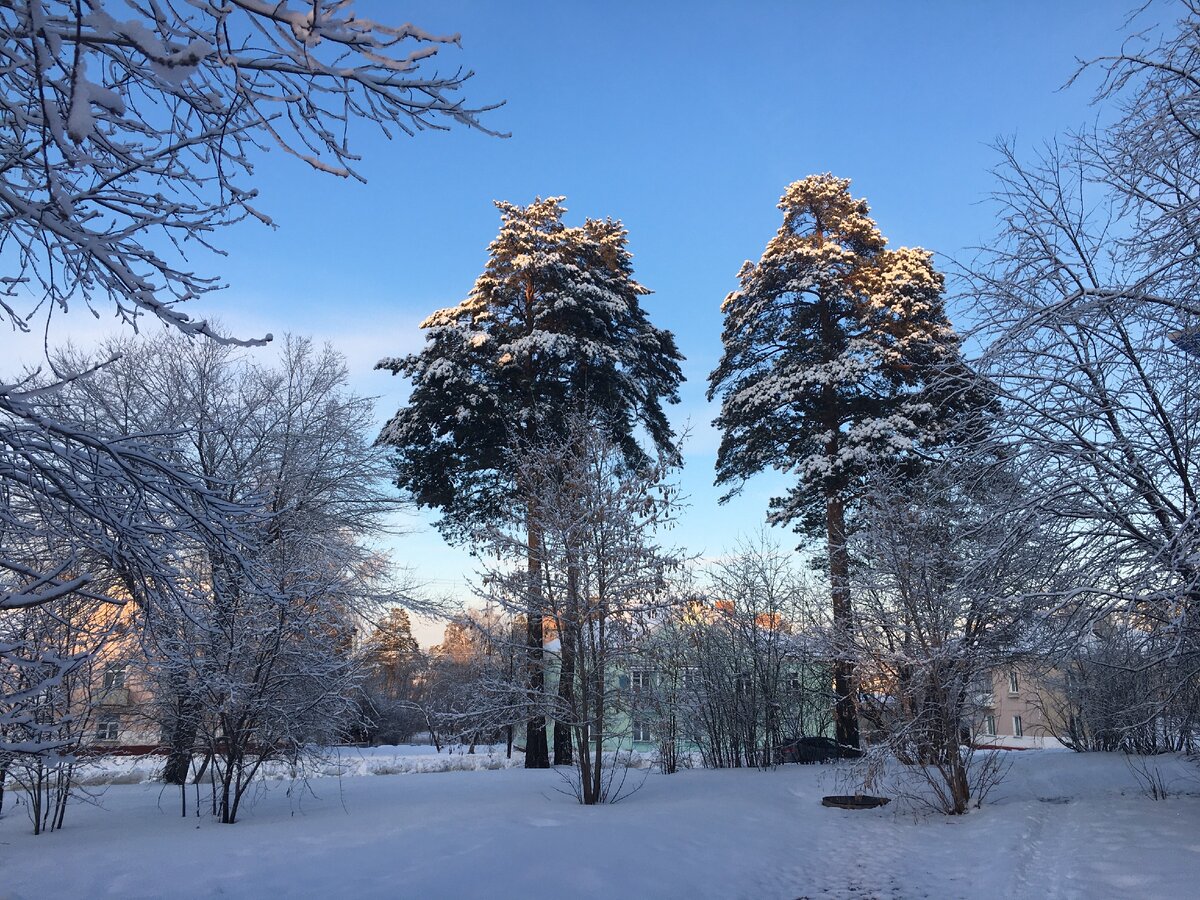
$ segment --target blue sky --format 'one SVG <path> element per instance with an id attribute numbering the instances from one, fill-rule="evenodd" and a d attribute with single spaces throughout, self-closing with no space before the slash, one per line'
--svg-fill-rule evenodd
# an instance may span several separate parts
<path id="1" fill-rule="evenodd" d="M 388 22 L 402 16 L 427 30 L 462 34 L 462 49 L 443 49 L 436 64 L 476 70 L 465 94 L 473 104 L 507 101 L 485 121 L 513 136 L 503 141 L 460 129 L 388 142 L 365 126 L 351 132 L 368 185 L 322 176 L 280 153 L 268 154 L 259 167 L 262 206 L 280 227 L 240 224 L 223 241 L 230 254 L 217 268 L 231 288 L 196 305 L 241 334 L 291 331 L 330 341 L 349 356 L 355 389 L 378 397 L 381 422 L 405 399 L 405 384 L 371 368 L 378 358 L 419 348 L 418 323 L 429 311 L 461 300 L 484 264 L 486 246 L 499 226 L 492 199 L 526 203 L 538 195 L 566 195 L 572 224 L 588 216 L 622 218 L 629 230 L 638 278 L 656 293 L 646 301 L 656 324 L 676 332 L 689 380 L 673 419 L 692 426 L 682 483 L 691 505 L 670 539 L 697 553 L 714 556 L 760 526 L 775 479 L 762 476 L 728 507 L 719 508 L 711 481 L 717 440 L 703 386 L 720 353 L 720 304 L 744 259 L 757 258 L 780 222 L 776 202 L 788 182 L 825 170 L 851 179 L 893 245 L 923 245 L 949 257 L 965 258 L 995 227 L 988 203 L 996 138 L 1015 137 L 1024 149 L 1094 119 L 1087 84 L 1060 91 L 1080 58 L 1119 49 L 1131 2 L 725 3 L 709 2 L 495 3 L 358 1 L 359 14 Z M 394 542 L 395 556 L 435 589 L 460 593 L 472 561 L 427 529 Z M 109 326 L 73 320 L 56 333 L 82 340 Z M 0 334 L 0 356 L 28 356 L 30 340 Z M 1138 20 L 1146 25 L 1174 14 L 1158 6 Z"/>

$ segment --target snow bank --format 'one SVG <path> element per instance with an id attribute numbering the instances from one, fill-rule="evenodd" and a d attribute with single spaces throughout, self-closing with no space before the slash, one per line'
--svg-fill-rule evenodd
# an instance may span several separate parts
<path id="1" fill-rule="evenodd" d="M 264 766 L 259 777 L 266 781 L 291 781 L 300 778 L 436 773 L 440 772 L 493 770 L 523 766 L 523 754 L 515 751 L 511 759 L 506 758 L 504 746 L 478 746 L 473 754 L 465 747 L 448 747 L 439 752 L 431 746 L 403 745 L 362 748 L 356 747 L 331 748 L 297 768 L 282 762 L 272 762 Z M 79 767 L 77 777 L 79 783 L 87 787 L 160 782 L 165 758 L 157 755 L 138 756 L 112 755 L 88 760 Z"/>
<path id="2" fill-rule="evenodd" d="M 394 746 L 331 748 L 296 768 L 282 762 L 267 763 L 258 777 L 266 781 L 290 781 L 303 778 L 422 774 L 448 772 L 493 770 L 524 767 L 524 754 L 518 750 L 508 759 L 503 745 L 477 746 L 472 754 L 466 746 L 445 747 L 440 751 L 429 745 L 398 745 Z M 138 756 L 114 755 L 87 760 L 78 767 L 76 778 L 79 784 L 90 787 L 102 787 L 108 785 L 155 783 L 161 780 L 164 758 L 157 755 Z M 605 753 L 607 763 L 641 769 L 654 765 L 655 755 L 624 751 L 618 754 Z"/>

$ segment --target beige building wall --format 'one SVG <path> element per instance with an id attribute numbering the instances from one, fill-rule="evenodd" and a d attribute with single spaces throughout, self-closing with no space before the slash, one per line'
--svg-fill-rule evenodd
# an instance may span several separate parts
<path id="1" fill-rule="evenodd" d="M 992 671 L 991 694 L 980 698 L 984 709 L 984 716 L 977 735 L 977 743 L 981 745 L 1028 748 L 1061 747 L 1045 720 L 1043 697 L 1046 687 L 1043 681 L 1021 668 L 1006 668 Z"/>
<path id="2" fill-rule="evenodd" d="M 159 729 L 152 720 L 153 695 L 141 676 L 139 666 L 133 664 L 141 659 L 142 648 L 136 632 L 133 606 L 127 605 L 115 611 L 107 607 L 96 612 L 98 617 L 114 615 L 118 618 L 110 638 L 91 666 L 89 700 L 91 704 L 89 732 L 85 737 L 85 744 L 100 752 L 120 748 L 149 748 L 161 744 Z"/>
<path id="3" fill-rule="evenodd" d="M 89 736 L 96 749 L 124 747 L 148 747 L 161 744 L 161 736 L 149 717 L 152 697 L 144 685 L 140 684 L 137 671 L 129 665 L 126 656 L 112 655 L 99 665 L 94 690 L 96 708 L 92 715 L 95 733 Z"/>

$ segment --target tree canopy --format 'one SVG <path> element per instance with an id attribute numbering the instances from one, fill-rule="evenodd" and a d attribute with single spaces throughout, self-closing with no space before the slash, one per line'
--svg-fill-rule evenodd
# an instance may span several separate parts
<path id="1" fill-rule="evenodd" d="M 823 530 L 827 497 L 849 498 L 872 460 L 901 457 L 935 442 L 962 382 L 939 381 L 939 376 L 963 373 L 958 338 L 948 320 L 943 299 L 944 277 L 934 268 L 930 252 L 917 248 L 889 249 L 864 200 L 851 197 L 849 181 L 823 173 L 790 184 L 779 203 L 785 219 L 757 263 L 747 262 L 739 273 L 739 287 L 724 300 L 723 355 L 709 382 L 709 399 L 719 395 L 723 404 L 715 423 L 723 435 L 717 462 L 717 483 L 733 485 L 732 495 L 749 476 L 771 468 L 797 476 L 794 488 L 771 501 L 773 523 L 798 523 L 798 530 Z"/>
<path id="2" fill-rule="evenodd" d="M 549 197 L 524 207 L 498 201 L 502 228 L 489 247 L 489 260 L 468 297 L 457 305 L 434 313 L 423 322 L 427 344 L 420 353 L 382 360 L 377 366 L 412 379 L 412 396 L 384 428 L 379 440 L 395 448 L 396 481 L 421 505 L 442 510 L 442 532 L 461 538 L 472 525 L 494 518 L 517 493 L 511 449 L 564 433 L 570 412 L 585 408 L 596 415 L 631 466 L 643 466 L 650 458 L 642 444 L 643 434 L 657 451 L 676 453 L 663 404 L 677 402 L 681 357 L 671 332 L 653 326 L 640 300 L 650 292 L 634 279 L 625 226 L 613 219 L 589 219 L 576 228 L 563 223 L 563 197 Z"/>

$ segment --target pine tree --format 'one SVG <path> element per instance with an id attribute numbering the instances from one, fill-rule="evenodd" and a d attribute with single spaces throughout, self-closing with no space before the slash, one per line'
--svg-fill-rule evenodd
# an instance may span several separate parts
<path id="1" fill-rule="evenodd" d="M 717 462 L 717 483 L 733 486 L 726 500 L 752 475 L 769 468 L 796 476 L 796 484 L 783 496 L 771 499 L 770 521 L 826 541 L 835 633 L 845 646 L 852 627 L 847 525 L 870 463 L 881 459 L 914 460 L 914 450 L 937 441 L 947 417 L 968 399 L 961 382 L 937 377 L 964 371 L 957 338 L 948 321 L 943 302 L 944 281 L 924 249 L 888 248 L 864 200 L 851 198 L 848 181 L 825 173 L 790 184 L 779 203 L 785 220 L 758 263 L 747 262 L 739 273 L 740 287 L 724 299 L 723 357 L 710 377 L 708 397 L 721 396 L 721 412 L 715 423 L 723 435 Z M 858 745 L 853 665 L 844 658 L 835 664 L 837 739 L 843 744 Z"/>
<path id="2" fill-rule="evenodd" d="M 412 676 L 420 661 L 420 648 L 411 628 L 411 621 L 407 611 L 399 607 L 392 607 L 376 626 L 368 637 L 364 648 L 369 665 L 378 676 L 385 696 L 392 698 L 398 696 L 401 688 Z"/>
<path id="3" fill-rule="evenodd" d="M 406 610 L 400 607 L 390 607 L 386 614 L 377 624 L 368 640 L 368 644 L 373 652 L 395 656 L 419 652 L 419 644 L 412 633 L 411 620 Z"/>
<path id="4" fill-rule="evenodd" d="M 468 297 L 456 306 L 435 312 L 422 324 L 427 340 L 422 353 L 381 361 L 377 366 L 412 379 L 410 400 L 385 427 L 379 440 L 395 448 L 396 483 L 422 506 L 442 511 L 439 527 L 448 540 L 464 541 L 475 527 L 497 519 L 513 504 L 525 504 L 531 525 L 536 520 L 529 491 L 523 491 L 513 450 L 562 436 L 572 412 L 585 409 L 597 416 L 630 466 L 645 467 L 651 460 L 637 438 L 643 430 L 658 451 L 675 453 L 663 402 L 678 402 L 681 357 L 670 332 L 652 326 L 639 299 L 650 292 L 634 279 L 626 232 L 619 220 L 588 220 L 578 228 L 563 224 L 563 197 L 550 197 L 522 207 L 500 201 L 501 230 L 489 247 L 489 260 Z M 529 527 L 528 685 L 535 693 L 543 689 L 539 538 L 536 527 Z M 526 766 L 549 765 L 544 721 L 539 718 L 528 725 Z"/>

